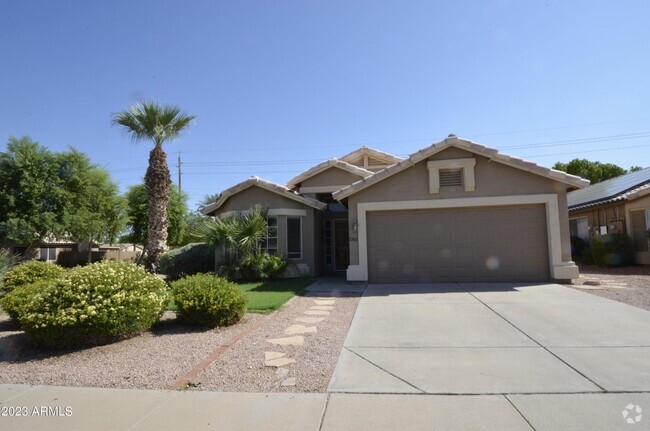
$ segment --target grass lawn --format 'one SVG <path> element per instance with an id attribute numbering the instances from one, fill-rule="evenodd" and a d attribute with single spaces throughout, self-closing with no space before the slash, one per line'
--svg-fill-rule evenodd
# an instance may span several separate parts
<path id="1" fill-rule="evenodd" d="M 249 299 L 248 312 L 268 313 L 278 309 L 282 306 L 297 293 L 314 282 L 312 278 L 299 278 L 297 279 L 287 279 L 268 281 L 263 281 L 248 283 L 239 283 L 238 286 L 241 291 L 247 293 Z M 169 311 L 175 311 L 176 307 L 172 299 L 167 308 Z"/>

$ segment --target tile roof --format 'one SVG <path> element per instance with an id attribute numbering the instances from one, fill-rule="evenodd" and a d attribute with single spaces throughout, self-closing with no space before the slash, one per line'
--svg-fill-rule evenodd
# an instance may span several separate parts
<path id="1" fill-rule="evenodd" d="M 333 193 L 333 197 L 339 201 L 384 179 L 404 170 L 429 157 L 449 147 L 457 147 L 486 157 L 503 164 L 520 169 L 561 182 L 576 188 L 582 188 L 590 185 L 588 181 L 576 176 L 538 165 L 532 162 L 500 153 L 497 149 L 487 147 L 468 140 L 458 138 L 453 134 L 444 140 L 411 154 L 408 158 L 403 160 L 353 184 Z"/>
<path id="2" fill-rule="evenodd" d="M 346 171 L 364 178 L 373 174 L 372 172 L 338 159 L 332 158 L 321 163 L 311 168 L 288 181 L 287 187 L 292 188 L 303 181 L 316 175 L 332 167 L 335 167 Z"/>
<path id="3" fill-rule="evenodd" d="M 275 183 L 254 176 L 242 182 L 223 191 L 217 201 L 207 206 L 201 210 L 201 214 L 208 215 L 222 206 L 228 198 L 251 187 L 256 186 L 280 195 L 316 209 L 323 210 L 327 207 L 327 205 L 315 199 L 303 196 L 279 184 Z"/>
<path id="4" fill-rule="evenodd" d="M 626 200 L 632 200 L 650 193 L 650 168 L 646 168 L 639 171 L 630 173 L 601 182 L 580 190 L 573 191 L 568 194 L 568 205 L 570 210 L 574 210 L 587 207 Z"/>

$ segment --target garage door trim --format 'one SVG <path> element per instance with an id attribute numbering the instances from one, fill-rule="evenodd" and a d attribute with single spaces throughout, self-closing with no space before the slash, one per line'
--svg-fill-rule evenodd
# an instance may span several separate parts
<path id="1" fill-rule="evenodd" d="M 357 204 L 357 225 L 359 260 L 359 265 L 350 265 L 347 272 L 347 280 L 352 281 L 368 281 L 368 273 L 367 226 L 366 220 L 368 211 L 376 211 L 457 208 L 465 208 L 491 206 L 514 206 L 530 204 L 545 204 L 547 232 L 550 268 L 550 277 L 554 279 L 566 279 L 577 278 L 578 268 L 572 261 L 562 261 L 560 225 L 558 197 L 556 194 L 539 194 L 537 195 L 526 195 L 491 197 L 459 198 L 445 199 L 377 202 L 361 203 Z"/>

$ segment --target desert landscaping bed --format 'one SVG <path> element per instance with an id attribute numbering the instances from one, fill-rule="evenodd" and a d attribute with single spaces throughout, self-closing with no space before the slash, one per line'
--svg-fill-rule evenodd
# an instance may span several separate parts
<path id="1" fill-rule="evenodd" d="M 271 392 L 325 392 L 339 356 L 345 337 L 359 301 L 359 296 L 322 298 L 315 296 L 296 296 L 281 312 L 271 315 L 261 328 L 242 340 L 211 365 L 192 382 L 196 389 L 219 391 Z M 304 345 L 276 345 L 268 341 L 292 336 L 285 330 L 296 323 L 309 327 L 316 327 L 317 332 L 304 334 Z M 296 361 L 288 365 L 279 367 L 265 365 L 265 352 L 284 354 L 284 358 Z M 317 303 L 331 303 L 332 308 L 327 315 L 308 315 L 304 313 L 314 307 L 319 308 Z M 308 317 L 324 318 L 321 322 L 311 324 L 297 322 L 295 318 Z M 295 384 L 284 386 L 282 384 L 295 379 Z"/>
<path id="2" fill-rule="evenodd" d="M 9 383 L 118 388 L 160 389 L 170 387 L 187 372 L 219 346 L 270 316 L 250 313 L 239 323 L 230 327 L 202 331 L 192 327 L 183 326 L 174 321 L 174 313 L 166 312 L 162 319 L 152 330 L 135 337 L 108 345 L 72 351 L 53 352 L 29 348 L 22 331 L 5 316 L 0 316 L 0 383 Z"/>
<path id="3" fill-rule="evenodd" d="M 615 268 L 601 268 L 594 266 L 580 265 L 580 278 L 567 286 L 583 291 L 610 299 L 618 301 L 649 310 L 650 310 L 650 266 L 635 266 Z"/>
<path id="4" fill-rule="evenodd" d="M 284 329 L 308 308 L 314 305 L 314 298 L 298 296 L 279 311 L 271 314 L 248 313 L 242 321 L 230 327 L 205 330 L 184 326 L 175 321 L 173 312 L 166 312 L 161 321 L 152 330 L 135 337 L 108 345 L 70 351 L 53 352 L 34 349 L 29 346 L 23 332 L 4 315 L 0 316 L 0 383 L 143 389 L 160 389 L 171 388 L 191 370 L 221 346 L 228 344 L 242 334 L 247 334 L 189 385 L 198 389 L 259 392 L 266 391 L 295 391 L 299 392 L 324 391 L 337 361 L 347 330 L 356 308 L 359 298 L 335 298 L 333 309 L 317 326 L 317 333 L 306 334 L 304 346 L 274 346 L 265 339 L 282 337 Z M 264 352 L 270 350 L 285 352 L 297 361 L 286 368 L 289 376 L 296 377 L 297 384 L 292 387 L 280 387 L 282 380 L 277 376 L 275 367 L 265 367 Z"/>

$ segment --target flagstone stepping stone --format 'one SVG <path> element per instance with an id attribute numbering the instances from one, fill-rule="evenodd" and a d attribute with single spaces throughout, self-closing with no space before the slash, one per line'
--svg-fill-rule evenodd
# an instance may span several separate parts
<path id="1" fill-rule="evenodd" d="M 330 311 L 319 310 L 308 310 L 304 312 L 304 314 L 309 315 L 315 315 L 322 316 L 331 314 L 328 312 Z"/>
<path id="2" fill-rule="evenodd" d="M 270 352 L 265 352 L 265 361 L 267 361 L 280 358 L 286 356 L 286 354 L 285 353 L 277 352 L 272 352 L 268 351 Z"/>
<path id="3" fill-rule="evenodd" d="M 312 310 L 325 310 L 327 311 L 332 310 L 335 308 L 332 306 L 313 306 L 309 308 Z"/>
<path id="4" fill-rule="evenodd" d="M 317 328 L 313 326 L 297 325 L 292 325 L 285 329 L 285 334 L 292 335 L 296 334 L 315 333 L 317 332 Z"/>
<path id="5" fill-rule="evenodd" d="M 296 362 L 296 360 L 291 358 L 281 357 L 283 358 L 271 359 L 273 360 L 268 360 L 265 362 L 265 366 L 270 367 L 282 367 Z"/>
<path id="6" fill-rule="evenodd" d="M 321 306 L 332 305 L 335 303 L 335 300 L 315 300 L 314 303 Z"/>
<path id="7" fill-rule="evenodd" d="M 300 346 L 304 344 L 304 337 L 302 336 L 295 336 L 291 337 L 287 337 L 274 339 L 267 339 L 267 341 L 273 344 L 280 345 L 289 345 Z"/>
<path id="8" fill-rule="evenodd" d="M 294 320 L 298 322 L 311 324 L 318 323 L 326 319 L 323 317 L 299 317 L 295 319 Z"/>
<path id="9" fill-rule="evenodd" d="M 283 378 L 287 376 L 289 372 L 289 370 L 285 368 L 279 367 L 276 371 L 276 376 Z"/>
<path id="10" fill-rule="evenodd" d="M 286 379 L 281 383 L 282 388 L 283 387 L 294 386 L 296 385 L 296 378 L 294 377 L 290 377 Z"/>

